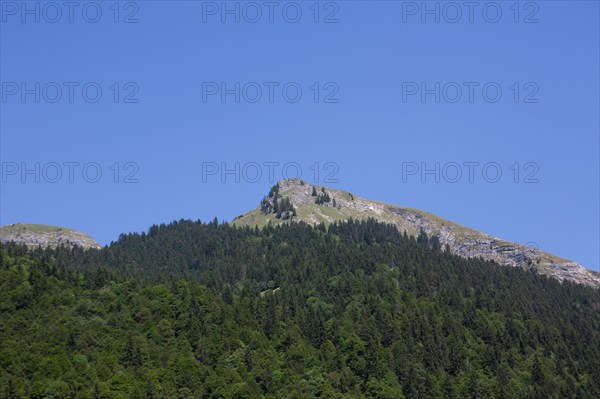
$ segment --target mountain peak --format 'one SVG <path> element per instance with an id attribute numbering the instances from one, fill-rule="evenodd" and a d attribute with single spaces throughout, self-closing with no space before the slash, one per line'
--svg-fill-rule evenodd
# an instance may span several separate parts
<path id="1" fill-rule="evenodd" d="M 16 223 L 0 227 L 0 242 L 4 243 L 9 242 L 14 242 L 20 244 L 24 244 L 30 247 L 55 247 L 61 245 L 74 246 L 76 245 L 85 248 L 100 248 L 101 246 L 90 236 L 76 230 L 64 227 L 39 224 Z"/>
<path id="2" fill-rule="evenodd" d="M 296 178 L 288 178 L 279 180 L 277 183 L 280 187 L 288 187 L 299 186 L 301 187 L 307 185 L 311 185 L 305 181 L 300 179 L 301 178 L 294 177 Z"/>
<path id="3" fill-rule="evenodd" d="M 447 245 L 452 253 L 468 258 L 480 257 L 508 266 L 527 268 L 560 280 L 568 280 L 600 288 L 600 274 L 587 269 L 576 263 L 545 252 L 535 247 L 506 241 L 458 224 L 421 210 L 388 204 L 365 199 L 348 192 L 324 186 L 314 185 L 297 178 L 280 180 L 263 199 L 257 208 L 235 218 L 232 224 L 264 227 L 269 224 L 273 224 L 302 221 L 311 224 L 329 224 L 337 221 L 374 219 L 381 222 L 395 225 L 400 231 L 416 237 L 422 231 L 431 236 L 438 236 L 443 247 Z"/>

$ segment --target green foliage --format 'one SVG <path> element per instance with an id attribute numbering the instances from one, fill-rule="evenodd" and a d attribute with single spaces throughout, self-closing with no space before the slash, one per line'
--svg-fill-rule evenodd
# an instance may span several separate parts
<path id="1" fill-rule="evenodd" d="M 266 215 L 273 213 L 275 214 L 277 219 L 285 220 L 290 219 L 296 215 L 296 211 L 289 198 L 285 197 L 281 197 L 279 194 L 279 184 L 274 185 L 269 192 L 268 197 L 264 197 L 261 201 L 260 206 L 261 212 Z"/>
<path id="2" fill-rule="evenodd" d="M 315 200 L 315 204 L 320 205 L 327 203 L 328 203 L 332 200 L 331 199 L 330 195 L 326 192 L 324 188 L 322 188 L 321 193 L 318 194 L 316 199 Z M 334 201 L 334 208 L 335 206 L 335 199 Z"/>
<path id="3" fill-rule="evenodd" d="M 600 291 L 567 282 L 561 283 L 530 272 L 476 259 L 462 259 L 442 250 L 436 237 L 400 235 L 395 227 L 368 220 L 313 227 L 300 223 L 256 229 L 235 228 L 225 224 L 182 221 L 151 227 L 147 233 L 122 235 L 118 241 L 101 250 L 59 249 L 31 250 L 11 244 L 0 246 L 0 398 L 517 398 L 600 398 Z"/>

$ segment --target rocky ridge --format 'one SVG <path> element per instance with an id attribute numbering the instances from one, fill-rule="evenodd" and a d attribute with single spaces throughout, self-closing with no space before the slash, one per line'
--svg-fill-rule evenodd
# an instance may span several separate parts
<path id="1" fill-rule="evenodd" d="M 29 247 L 56 247 L 60 245 L 72 246 L 76 245 L 87 249 L 92 248 L 101 248 L 101 246 L 90 236 L 81 232 L 71 229 L 63 227 L 34 224 L 17 223 L 15 224 L 7 225 L 0 227 L 0 242 L 4 243 L 9 242 L 13 242 L 26 245 Z"/>
<path id="2" fill-rule="evenodd" d="M 264 226 L 270 223 L 279 223 L 303 221 L 310 224 L 328 223 L 351 219 L 358 220 L 373 218 L 382 222 L 394 224 L 402 232 L 406 231 L 410 235 L 418 235 L 422 230 L 430 236 L 437 235 L 443 247 L 447 245 L 452 253 L 465 257 L 479 257 L 508 266 L 528 268 L 533 269 L 542 274 L 561 280 L 567 280 L 600 288 L 600 274 L 585 268 L 577 263 L 550 254 L 535 247 L 509 242 L 466 227 L 417 209 L 397 206 L 365 199 L 347 192 L 320 186 L 314 186 L 297 178 L 278 181 L 277 195 L 266 197 L 256 209 L 236 217 L 232 223 L 237 225 Z M 275 202 L 288 199 L 294 209 L 292 217 L 278 218 L 276 214 L 264 210 L 275 208 Z"/>

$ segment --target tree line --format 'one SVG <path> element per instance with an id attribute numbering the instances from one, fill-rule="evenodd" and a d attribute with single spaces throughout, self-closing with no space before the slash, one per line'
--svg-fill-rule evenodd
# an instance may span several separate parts
<path id="1" fill-rule="evenodd" d="M 393 226 L 370 220 L 311 226 L 300 222 L 256 228 L 184 220 L 153 226 L 146 232 L 120 235 L 119 239 L 99 251 L 64 247 L 34 250 L 8 243 L 0 246 L 0 398 L 539 398 L 600 398 L 600 290 L 568 282 L 561 283 L 527 270 L 502 266 L 488 260 L 459 258 L 440 247 L 437 237 L 403 235 Z"/>

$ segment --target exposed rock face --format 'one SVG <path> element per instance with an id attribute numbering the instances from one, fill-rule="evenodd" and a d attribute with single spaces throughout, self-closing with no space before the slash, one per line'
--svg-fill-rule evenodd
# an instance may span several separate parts
<path id="1" fill-rule="evenodd" d="M 87 249 L 92 248 L 101 248 L 101 246 L 90 236 L 75 230 L 67 228 L 54 226 L 18 223 L 17 224 L 7 225 L 0 227 L 0 242 L 14 242 L 32 247 L 55 247 L 61 245 L 72 246 L 76 245 Z"/>
<path id="2" fill-rule="evenodd" d="M 568 280 L 600 288 L 600 273 L 589 270 L 574 262 L 550 254 L 533 247 L 505 241 L 416 209 L 401 207 L 364 199 L 344 191 L 313 185 L 298 179 L 287 179 L 279 182 L 279 196 L 290 200 L 297 213 L 290 221 L 303 221 L 310 224 L 335 222 L 352 218 L 356 220 L 371 218 L 396 225 L 401 232 L 405 231 L 410 235 L 418 235 L 421 230 L 431 236 L 436 234 L 440 239 L 442 246 L 448 245 L 452 253 L 465 257 L 481 257 L 507 266 L 531 268 L 542 274 L 561 280 Z M 233 223 L 240 225 L 254 225 L 263 226 L 269 223 L 282 223 L 286 221 L 277 218 L 272 214 L 264 214 L 259 207 L 235 218 Z M 330 199 L 326 202 L 322 201 L 325 196 Z"/>

